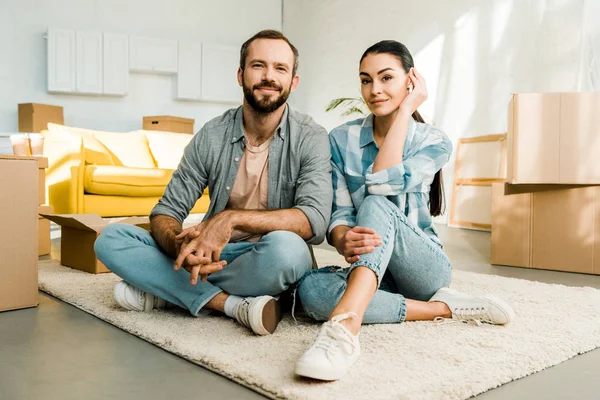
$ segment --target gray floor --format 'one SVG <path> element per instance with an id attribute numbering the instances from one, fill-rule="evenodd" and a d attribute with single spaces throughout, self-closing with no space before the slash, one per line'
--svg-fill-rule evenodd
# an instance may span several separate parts
<path id="1" fill-rule="evenodd" d="M 41 293 L 39 308 L 0 313 L 0 399 L 146 399 L 257 399 L 263 396 L 171 354 L 71 306 Z M 600 350 L 595 350 L 523 379 L 505 385 L 476 397 L 482 400 L 509 399 L 600 399 Z M 440 234 L 455 268 L 479 272 L 575 286 L 589 286 L 600 288 L 600 276 L 596 276 L 493 266 L 489 265 L 490 237 L 489 233 L 440 227 Z M 53 243 L 53 255 L 58 254 L 58 238 Z"/>

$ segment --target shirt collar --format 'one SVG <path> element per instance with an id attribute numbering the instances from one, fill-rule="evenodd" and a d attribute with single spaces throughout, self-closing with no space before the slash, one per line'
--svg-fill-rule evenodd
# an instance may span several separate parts
<path id="1" fill-rule="evenodd" d="M 243 111 L 241 106 L 237 113 L 235 118 L 234 129 L 234 134 L 231 142 L 234 143 L 240 140 L 245 137 L 245 131 L 243 125 Z M 289 106 L 286 104 L 284 112 L 282 115 L 280 122 L 275 131 L 281 138 L 281 139 L 285 139 L 286 134 L 288 129 L 288 122 Z"/>
<path id="2" fill-rule="evenodd" d="M 374 127 L 373 123 L 374 119 L 374 114 L 369 114 L 363 121 L 361 125 L 359 144 L 360 148 L 363 148 L 370 144 L 375 142 L 374 139 Z M 414 128 L 416 123 L 412 117 L 409 120 L 407 133 L 407 137 L 409 137 Z"/>

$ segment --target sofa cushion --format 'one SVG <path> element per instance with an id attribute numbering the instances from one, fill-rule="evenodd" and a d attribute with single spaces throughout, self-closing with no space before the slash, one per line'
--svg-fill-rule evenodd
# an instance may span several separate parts
<path id="1" fill-rule="evenodd" d="M 151 168 L 155 167 L 154 161 L 148 147 L 148 143 L 146 137 L 143 133 L 137 132 L 124 133 L 102 132 L 94 132 L 94 137 L 107 147 L 110 151 L 116 166 L 121 166 L 141 168 Z"/>
<path id="2" fill-rule="evenodd" d="M 85 167 L 84 182 L 84 192 L 91 194 L 139 197 L 162 196 L 165 190 L 166 186 L 169 182 L 174 171 L 169 169 L 147 168 L 138 168 L 118 166 L 100 166 L 90 165 Z"/>
<path id="3" fill-rule="evenodd" d="M 148 145 L 156 163 L 159 168 L 176 169 L 183 155 L 185 148 L 193 138 L 193 135 L 188 134 L 159 131 L 146 131 L 138 131 L 144 133 L 148 141 Z"/>
<path id="4" fill-rule="evenodd" d="M 51 134 L 60 136 L 61 135 L 74 135 L 82 138 L 85 151 L 85 164 L 102 165 L 115 165 L 110 150 L 93 136 L 93 133 L 97 131 L 60 125 L 53 123 L 48 123 L 48 130 Z"/>

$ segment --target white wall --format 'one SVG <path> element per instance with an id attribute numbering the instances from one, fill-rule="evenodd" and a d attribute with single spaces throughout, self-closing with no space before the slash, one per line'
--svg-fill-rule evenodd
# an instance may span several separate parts
<path id="1" fill-rule="evenodd" d="M 467 0 L 439 1 L 382 0 L 375 2 L 360 0 L 284 0 L 284 32 L 299 49 L 301 83 L 292 102 L 330 130 L 344 121 L 339 112 L 324 113 L 325 107 L 331 99 L 344 96 L 359 97 L 358 62 L 365 49 L 380 40 L 393 39 L 405 43 L 414 56 L 416 68 L 421 71 L 427 80 L 430 96 L 420 110 L 427 121 L 441 128 L 456 142 L 458 138 L 505 132 L 507 125 L 507 104 L 511 93 L 527 92 L 578 91 L 595 91 L 600 90 L 600 3 L 594 0 L 501 0 L 489 1 Z M 445 170 L 446 189 L 450 187 L 453 165 L 453 159 Z"/>
<path id="2" fill-rule="evenodd" d="M 46 43 L 43 36 L 48 27 L 85 30 L 163 38 L 195 40 L 237 46 L 258 31 L 266 28 L 281 29 L 281 0 L 258 0 L 248 1 L 226 0 L 38 0 L 0 0 L 0 132 L 17 131 L 17 103 L 33 102 L 64 106 L 65 124 L 90 128 L 119 131 L 140 129 L 143 115 L 174 115 L 196 119 L 195 129 L 199 129 L 206 121 L 232 107 L 232 105 L 174 101 L 175 78 L 169 76 L 130 74 L 129 95 L 121 98 L 47 94 Z M 233 74 L 230 79 L 237 79 Z"/>

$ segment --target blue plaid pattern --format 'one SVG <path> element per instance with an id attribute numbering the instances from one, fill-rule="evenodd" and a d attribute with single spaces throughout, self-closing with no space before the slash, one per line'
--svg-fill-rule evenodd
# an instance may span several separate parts
<path id="1" fill-rule="evenodd" d="M 356 214 L 368 194 L 385 196 L 405 213 L 409 221 L 431 239 L 441 246 L 429 209 L 429 190 L 435 174 L 447 163 L 452 152 L 452 143 L 444 133 L 428 124 L 418 123 L 410 119 L 403 155 L 403 162 L 377 173 L 372 173 L 373 164 L 379 150 L 373 136 L 373 114 L 365 118 L 351 121 L 332 130 L 329 136 L 332 155 L 332 177 L 334 193 L 332 215 L 327 234 L 328 240 L 331 244 L 330 234 L 332 229 L 339 225 L 356 226 Z"/>

